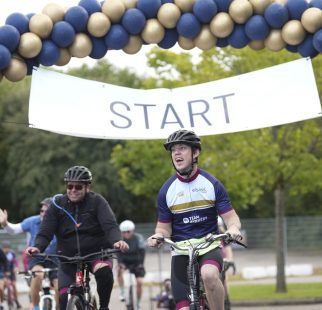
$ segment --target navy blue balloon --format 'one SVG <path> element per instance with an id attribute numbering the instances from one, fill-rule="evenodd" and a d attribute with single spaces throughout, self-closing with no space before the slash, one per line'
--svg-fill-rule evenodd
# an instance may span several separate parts
<path id="1" fill-rule="evenodd" d="M 298 45 L 291 45 L 287 44 L 285 48 L 286 48 L 286 50 L 292 53 L 297 53 L 298 51 Z"/>
<path id="2" fill-rule="evenodd" d="M 55 64 L 58 60 L 60 56 L 60 50 L 58 46 L 53 42 L 50 40 L 44 40 L 42 44 L 42 48 L 38 56 L 39 63 L 45 66 L 51 66 Z"/>
<path id="3" fill-rule="evenodd" d="M 7 47 L 3 45 L 0 44 L 0 70 L 4 69 L 9 66 L 11 59 L 11 54 Z"/>
<path id="4" fill-rule="evenodd" d="M 170 3 L 174 3 L 174 0 L 161 0 L 161 4 Z"/>
<path id="5" fill-rule="evenodd" d="M 88 13 L 90 15 L 96 12 L 101 12 L 101 7 L 100 2 L 99 2 L 96 0 L 82 0 L 77 4 L 80 6 L 84 8 Z"/>
<path id="6" fill-rule="evenodd" d="M 268 24 L 273 28 L 278 29 L 282 28 L 285 23 L 289 20 L 289 15 L 288 10 L 285 6 L 278 3 L 275 3 L 271 4 L 265 9 L 264 16 Z"/>
<path id="7" fill-rule="evenodd" d="M 20 39 L 20 34 L 18 30 L 14 27 L 10 25 L 5 25 L 0 27 L 0 44 L 1 44 L 7 47 L 11 52 L 15 50 L 17 47 L 19 43 Z"/>
<path id="8" fill-rule="evenodd" d="M 228 46 L 229 44 L 227 38 L 217 38 L 216 45 L 218 47 L 223 48 Z"/>
<path id="9" fill-rule="evenodd" d="M 237 48 L 242 48 L 246 46 L 249 42 L 250 41 L 247 35 L 246 34 L 244 26 L 239 24 L 235 24 L 234 28 L 232 32 L 227 38 L 228 42 L 232 47 Z"/>
<path id="10" fill-rule="evenodd" d="M 70 24 L 72 25 L 76 32 L 84 32 L 87 28 L 87 24 L 89 16 L 88 12 L 82 7 L 80 6 L 75 6 L 70 8 L 66 11 L 66 12 L 64 16 L 64 20 Z"/>
<path id="11" fill-rule="evenodd" d="M 227 12 L 229 11 L 229 7 L 233 0 L 213 0 L 216 4 L 218 11 L 219 12 Z"/>
<path id="12" fill-rule="evenodd" d="M 26 14 L 26 16 L 30 22 L 31 17 L 35 15 L 37 13 L 30 13 Z"/>
<path id="13" fill-rule="evenodd" d="M 158 44 L 158 46 L 164 49 L 168 49 L 174 46 L 178 40 L 178 36 L 179 36 L 177 31 L 175 30 L 177 29 L 166 29 L 165 32 L 165 34 L 162 40 Z"/>
<path id="14" fill-rule="evenodd" d="M 217 7 L 216 3 L 212 0 L 196 0 L 196 1 L 193 6 L 193 12 L 194 14 L 198 19 L 201 23 L 209 23 L 212 19 L 217 13 Z"/>
<path id="15" fill-rule="evenodd" d="M 313 35 L 313 44 L 315 49 L 321 53 L 322 53 L 322 29 L 318 31 Z"/>
<path id="16" fill-rule="evenodd" d="M 19 32 L 21 34 L 22 34 L 29 31 L 29 20 L 27 16 L 21 13 L 11 13 L 7 18 L 5 22 L 5 24 L 14 26 Z"/>
<path id="17" fill-rule="evenodd" d="M 322 10 L 322 0 L 311 0 L 309 4 L 310 7 L 314 7 L 319 8 Z"/>
<path id="18" fill-rule="evenodd" d="M 94 59 L 99 59 L 103 58 L 106 54 L 108 49 L 105 43 L 105 42 L 104 38 L 97 38 L 92 36 L 90 37 L 92 44 L 92 50 L 89 56 L 90 57 Z"/>
<path id="19" fill-rule="evenodd" d="M 162 3 L 161 4 L 161 0 L 138 0 L 136 6 L 138 9 L 142 11 L 146 18 L 152 18 L 156 17 L 159 9 Z"/>
<path id="20" fill-rule="evenodd" d="M 58 22 L 54 24 L 52 31 L 51 38 L 54 43 L 58 46 L 62 48 L 65 48 L 72 44 L 75 38 L 75 31 L 73 27 L 68 22 L 64 21 L 58 21 Z"/>
<path id="21" fill-rule="evenodd" d="M 106 44 L 108 48 L 117 50 L 122 49 L 128 44 L 129 40 L 129 35 L 122 25 L 118 24 L 115 24 L 111 26 L 109 31 L 105 37 L 105 44 Z"/>
<path id="22" fill-rule="evenodd" d="M 180 35 L 187 38 L 192 38 L 198 35 L 201 29 L 201 25 L 200 23 L 194 14 L 193 14 L 189 12 L 187 13 L 182 14 L 177 23 L 177 30 Z"/>
<path id="23" fill-rule="evenodd" d="M 122 19 L 121 23 L 128 33 L 135 35 L 140 33 L 144 28 L 146 20 L 145 16 L 139 9 L 133 8 L 129 8 L 131 9 L 126 10 L 122 17 Z"/>
<path id="24" fill-rule="evenodd" d="M 33 71 L 33 67 L 39 67 L 39 62 L 38 58 L 30 58 L 28 59 L 24 59 L 25 62 L 27 66 L 27 75 L 31 75 Z"/>
<path id="25" fill-rule="evenodd" d="M 300 20 L 303 13 L 307 8 L 309 8 L 308 2 L 305 0 L 289 0 L 286 2 L 286 6 L 292 19 Z"/>
<path id="26" fill-rule="evenodd" d="M 303 57 L 310 57 L 312 58 L 318 55 L 320 53 L 314 48 L 313 41 L 313 36 L 314 35 L 310 34 L 306 36 L 305 40 L 298 45 L 298 53 Z"/>
<path id="27" fill-rule="evenodd" d="M 261 15 L 252 15 L 247 21 L 245 25 L 245 31 L 247 36 L 252 40 L 264 40 L 268 35 L 270 31 L 270 28 L 264 17 Z"/>

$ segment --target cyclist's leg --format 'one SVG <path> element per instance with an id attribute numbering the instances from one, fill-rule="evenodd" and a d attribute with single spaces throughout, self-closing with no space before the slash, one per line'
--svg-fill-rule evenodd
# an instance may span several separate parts
<path id="1" fill-rule="evenodd" d="M 99 296 L 100 305 L 100 309 L 108 310 L 107 309 L 109 304 L 111 293 L 113 287 L 114 281 L 112 270 L 112 261 L 107 260 L 105 261 L 97 261 L 92 263 L 92 271 L 95 277 L 95 278 L 97 285 L 97 292 Z"/>
<path id="2" fill-rule="evenodd" d="M 208 303 L 211 309 L 220 310 L 224 310 L 224 288 L 221 279 L 221 275 L 220 275 L 222 267 L 223 261 L 220 250 L 220 247 L 211 251 L 200 257 L 201 273 L 202 278 L 206 292 Z"/>
<path id="3" fill-rule="evenodd" d="M 180 256 L 173 256 L 171 263 L 171 283 L 174 299 L 176 303 L 176 309 L 185 310 L 189 309 L 190 302 L 188 297 L 189 293 L 189 288 L 187 274 L 188 256 L 178 255 Z"/>
<path id="4" fill-rule="evenodd" d="M 38 272 L 40 273 L 36 273 L 34 277 L 32 277 L 30 285 L 30 292 L 31 302 L 33 306 L 34 310 L 39 308 L 39 302 L 40 298 L 39 293 L 41 289 L 41 282 L 43 277 L 42 273 Z M 40 259 L 31 257 L 28 261 L 28 266 L 29 270 L 34 271 L 42 270 L 43 268 L 43 261 Z"/>
<path id="5" fill-rule="evenodd" d="M 17 308 L 21 308 L 21 304 L 19 303 L 18 296 L 16 281 L 16 279 L 15 272 L 11 272 L 10 276 L 12 284 L 13 290 L 14 301 L 16 304 Z"/>
<path id="6" fill-rule="evenodd" d="M 59 269 L 58 272 L 58 278 L 59 298 L 59 303 L 60 309 L 65 310 L 67 306 L 68 296 L 68 290 L 69 286 L 75 282 L 75 278 L 76 266 L 72 264 L 61 264 Z"/>
<path id="7" fill-rule="evenodd" d="M 1 270 L 0 272 L 0 308 L 1 310 L 4 309 L 4 304 L 3 306 L 4 300 L 4 289 L 5 285 L 4 280 L 4 274 Z"/>
<path id="8" fill-rule="evenodd" d="M 125 301 L 125 297 L 124 280 L 124 271 L 126 268 L 126 266 L 122 264 L 118 264 L 117 269 L 117 277 L 120 291 L 120 295 L 119 297 L 120 301 L 124 302 Z"/>
<path id="9" fill-rule="evenodd" d="M 135 267 L 134 272 L 136 278 L 137 302 L 137 307 L 138 309 L 141 308 L 141 302 L 143 291 L 143 287 L 145 272 L 146 274 L 145 269 L 143 265 L 139 265 Z"/>

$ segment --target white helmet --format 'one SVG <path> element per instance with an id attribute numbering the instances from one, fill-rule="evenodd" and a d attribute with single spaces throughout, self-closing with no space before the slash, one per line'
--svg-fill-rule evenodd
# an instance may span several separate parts
<path id="1" fill-rule="evenodd" d="M 120 225 L 120 228 L 121 232 L 132 231 L 135 229 L 135 225 L 132 221 L 128 220 L 123 221 Z"/>

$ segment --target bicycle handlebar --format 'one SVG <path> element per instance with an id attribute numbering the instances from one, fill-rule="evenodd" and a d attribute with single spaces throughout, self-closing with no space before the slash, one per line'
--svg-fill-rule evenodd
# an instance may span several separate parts
<path id="1" fill-rule="evenodd" d="M 97 257 L 110 257 L 113 255 L 112 254 L 120 252 L 120 249 L 105 249 L 100 251 L 88 254 L 84 256 L 74 255 L 76 256 L 68 256 L 57 254 L 36 253 L 31 253 L 31 257 L 35 257 L 47 259 L 52 258 L 58 258 L 66 261 L 71 263 L 84 262 L 89 261 L 91 257 L 92 258 Z"/>
<path id="2" fill-rule="evenodd" d="M 241 242 L 234 239 L 232 237 L 229 233 L 219 234 L 217 235 L 209 233 L 205 238 L 205 241 L 197 245 L 195 248 L 199 250 L 204 249 L 210 246 L 213 242 L 218 241 L 224 241 L 225 245 L 227 245 L 231 243 L 235 243 L 246 248 L 247 248 L 247 246 Z M 158 242 L 163 243 L 163 242 L 168 244 L 175 248 L 175 249 L 183 251 L 188 249 L 190 247 L 191 249 L 192 245 L 182 246 L 178 246 L 178 244 L 171 240 L 171 239 L 163 237 L 153 237 L 154 240 L 155 238 Z"/>

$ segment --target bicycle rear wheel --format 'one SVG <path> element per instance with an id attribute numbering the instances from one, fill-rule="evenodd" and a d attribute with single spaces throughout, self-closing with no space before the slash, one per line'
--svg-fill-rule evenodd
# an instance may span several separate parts
<path id="1" fill-rule="evenodd" d="M 67 305 L 66 310 L 85 310 L 85 305 L 81 297 L 77 296 L 78 295 L 72 295 L 68 301 Z"/>

